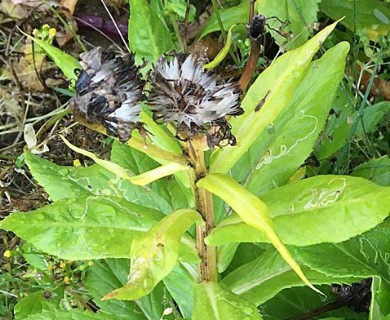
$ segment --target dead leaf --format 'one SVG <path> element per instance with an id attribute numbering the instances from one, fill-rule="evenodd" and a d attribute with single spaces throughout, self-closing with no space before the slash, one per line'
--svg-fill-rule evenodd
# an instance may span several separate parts
<path id="1" fill-rule="evenodd" d="M 70 13 L 71 14 L 73 15 L 77 4 L 78 0 L 61 0 L 60 4 L 61 4 L 62 7 L 67 9 Z"/>
<path id="2" fill-rule="evenodd" d="M 59 6 L 58 1 L 27 0 L 29 1 L 21 0 L 2 0 L 0 4 L 0 11 L 4 12 L 7 15 L 15 19 L 23 19 L 27 17 L 32 9 L 41 11 L 45 11 L 49 9 L 49 7 L 54 6 Z"/>
<path id="3" fill-rule="evenodd" d="M 30 122 L 24 126 L 24 139 L 26 143 L 29 150 L 34 154 L 40 154 L 49 151 L 49 149 L 45 143 L 41 143 L 43 144 L 37 146 L 37 140 L 35 131 L 33 126 Z"/>

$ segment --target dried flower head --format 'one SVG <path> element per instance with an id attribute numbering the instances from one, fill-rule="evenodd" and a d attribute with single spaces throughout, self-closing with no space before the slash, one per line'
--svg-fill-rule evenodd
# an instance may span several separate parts
<path id="1" fill-rule="evenodd" d="M 71 102 L 72 107 L 76 116 L 83 116 L 88 123 L 100 122 L 107 130 L 111 134 L 117 137 L 122 141 L 126 141 L 131 137 L 131 133 L 134 128 L 140 129 L 143 125 L 139 123 L 141 108 L 141 101 L 145 99 L 142 93 L 143 83 L 140 79 L 138 70 L 134 64 L 134 57 L 130 54 L 119 55 L 113 51 L 103 51 L 101 47 L 97 47 L 80 55 L 82 68 L 76 83 L 76 93 Z"/>
<path id="2" fill-rule="evenodd" d="M 148 97 L 148 101 L 156 121 L 165 123 L 172 122 L 176 125 L 178 137 L 184 140 L 189 140 L 201 134 L 207 136 L 207 142 L 210 148 L 220 145 L 223 140 L 228 140 L 228 144 L 235 145 L 235 139 L 231 132 L 230 126 L 224 116 L 229 115 L 241 115 L 244 111 L 239 105 L 239 99 L 240 91 L 237 85 L 230 83 L 222 85 L 217 85 L 215 77 L 210 72 L 203 72 L 202 67 L 197 63 L 192 55 L 185 55 L 181 54 L 173 57 L 162 57 L 155 66 L 154 72 L 151 76 L 151 83 L 153 87 Z"/>

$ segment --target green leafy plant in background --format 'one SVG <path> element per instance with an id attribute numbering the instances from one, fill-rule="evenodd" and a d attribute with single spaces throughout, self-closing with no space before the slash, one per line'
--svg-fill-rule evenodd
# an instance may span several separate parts
<path id="1" fill-rule="evenodd" d="M 27 152 L 23 156 L 34 178 L 50 196 L 52 204 L 28 213 L 15 212 L 0 223 L 0 227 L 14 232 L 38 250 L 66 260 L 95 262 L 85 270 L 85 287 L 99 309 L 96 313 L 77 310 L 64 310 L 59 303 L 56 307 L 43 303 L 34 308 L 31 294 L 16 305 L 15 310 L 29 309 L 30 313 L 19 313 L 19 319 L 252 319 L 283 319 L 309 309 L 311 300 L 321 299 L 320 295 L 308 288 L 325 291 L 331 283 L 353 283 L 369 277 L 373 278 L 370 319 L 390 319 L 390 278 L 388 272 L 388 255 L 390 251 L 388 214 L 390 206 L 388 171 L 375 172 L 375 163 L 389 166 L 387 157 L 357 167 L 352 175 L 314 175 L 304 180 L 305 161 L 316 148 L 321 148 L 316 142 L 323 130 L 343 77 L 349 46 L 348 42 L 340 42 L 330 48 L 318 59 L 313 58 L 334 28 L 333 23 L 306 42 L 311 32 L 302 32 L 288 47 L 288 51 L 272 63 L 251 85 L 241 104 L 245 114 L 228 120 L 238 144 L 206 151 L 193 142 L 194 156 L 189 160 L 190 148 L 173 137 L 165 127 L 155 124 L 147 110 L 140 116 L 154 144 L 144 143 L 141 136 L 136 134 L 125 144 L 114 140 L 109 161 L 100 159 L 86 151 L 70 145 L 75 150 L 95 160 L 95 165 L 66 167 L 57 165 Z M 131 0 L 130 45 L 135 55 L 155 61 L 164 53 L 179 46 L 171 35 L 171 26 L 156 13 L 158 9 L 148 6 L 146 1 Z M 230 28 L 236 22 L 231 17 L 238 13 L 246 18 L 249 1 L 242 1 L 237 8 L 220 10 L 220 18 Z M 311 14 L 300 11 L 312 23 L 318 8 L 318 1 L 310 1 Z M 212 17 L 202 34 L 217 30 Z M 288 16 L 294 31 L 300 18 Z M 356 319 L 349 314 L 336 315 L 339 319 Z M 258 11 L 262 10 L 265 1 L 258 1 Z M 301 307 L 293 301 L 299 293 Z M 295 1 L 285 1 L 287 6 Z"/>

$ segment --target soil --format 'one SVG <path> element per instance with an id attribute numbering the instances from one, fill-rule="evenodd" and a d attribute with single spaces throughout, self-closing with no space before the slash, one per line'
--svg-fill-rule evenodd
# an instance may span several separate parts
<path id="1" fill-rule="evenodd" d="M 66 130 L 69 141 L 104 158 L 108 158 L 110 146 L 104 143 L 104 136 L 81 125 L 75 123 L 68 106 L 69 97 L 69 83 L 58 69 L 47 57 L 39 68 L 35 67 L 30 74 L 23 74 L 24 68 L 19 68 L 30 58 L 25 49 L 30 43 L 22 33 L 31 34 L 34 28 L 39 28 L 46 23 L 56 28 L 57 32 L 65 32 L 61 20 L 50 12 L 42 12 L 34 7 L 24 7 L 25 11 L 23 16 L 18 18 L 8 16 L 0 11 L 0 221 L 14 211 L 31 211 L 50 203 L 50 198 L 34 180 L 23 162 L 22 153 L 28 149 L 23 132 L 26 123 L 32 123 L 36 134 L 37 143 L 47 147 L 47 151 L 38 155 L 63 166 L 73 165 L 73 161 L 77 159 L 83 164 L 90 164 L 91 161 L 69 149 L 58 136 L 59 132 Z M 94 46 L 108 47 L 114 43 L 122 47 L 119 35 L 103 35 L 101 30 L 80 26 L 77 33 L 81 41 L 86 48 Z M 94 7 L 90 5 L 91 1 L 84 0 L 78 2 L 74 15 L 64 14 L 57 8 L 59 15 L 69 23 L 74 23 L 74 17 L 94 16 L 109 21 L 109 16 L 100 1 L 94 1 Z M 9 272 L 13 267 L 4 256 L 5 250 L 14 250 L 21 244 L 21 240 L 11 232 L 0 230 L 0 274 Z M 76 57 L 84 50 L 75 39 L 71 38 L 60 49 Z M 111 12 L 116 20 L 126 23 L 129 12 L 125 7 L 111 7 Z M 53 43 L 59 47 L 57 39 Z"/>

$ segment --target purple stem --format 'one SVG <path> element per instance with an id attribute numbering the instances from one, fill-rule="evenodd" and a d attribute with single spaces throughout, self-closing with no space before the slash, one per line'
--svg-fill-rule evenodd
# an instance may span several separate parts
<path id="1" fill-rule="evenodd" d="M 102 17 L 79 14 L 74 16 L 78 22 L 79 26 L 89 28 L 95 28 L 100 30 L 105 33 L 110 35 L 119 36 L 118 32 L 114 24 L 111 20 L 102 18 Z M 127 37 L 128 31 L 128 27 L 127 22 L 120 21 L 116 21 L 118 27 L 123 36 Z"/>

